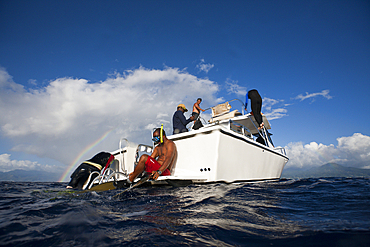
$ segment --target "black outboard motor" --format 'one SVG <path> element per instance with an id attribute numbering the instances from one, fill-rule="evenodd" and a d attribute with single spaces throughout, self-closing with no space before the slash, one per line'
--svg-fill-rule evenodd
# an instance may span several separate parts
<path id="1" fill-rule="evenodd" d="M 78 166 L 71 176 L 71 180 L 66 188 L 82 189 L 86 181 L 89 177 L 91 173 L 96 172 L 100 173 L 103 168 L 105 167 L 111 156 L 111 154 L 107 152 L 101 152 L 97 154 L 92 158 L 84 162 Z M 90 183 L 94 178 L 98 176 L 98 174 L 93 174 L 91 180 L 90 178 Z"/>

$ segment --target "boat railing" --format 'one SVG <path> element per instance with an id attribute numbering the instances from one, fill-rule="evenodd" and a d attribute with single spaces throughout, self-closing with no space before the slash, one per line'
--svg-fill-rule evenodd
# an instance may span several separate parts
<path id="1" fill-rule="evenodd" d="M 237 99 L 235 99 L 228 101 L 229 103 L 235 101 L 237 101 L 241 103 L 242 107 L 241 112 L 243 116 L 244 114 L 244 110 L 245 106 L 244 102 L 239 99 L 235 98 Z"/>
<path id="2" fill-rule="evenodd" d="M 128 139 L 124 138 L 121 138 L 119 142 L 119 150 L 121 154 L 122 154 L 120 163 L 121 163 L 122 170 L 124 173 L 128 173 L 127 172 L 124 159 L 123 150 L 124 147 L 122 147 L 122 142 L 124 141 L 126 142 L 126 146 L 130 145 L 129 144 L 129 143 Z"/>
<path id="3" fill-rule="evenodd" d="M 229 129 L 237 133 L 247 137 L 251 139 L 253 139 L 253 135 L 251 133 L 248 128 L 243 125 L 232 120 L 229 120 Z"/>
<path id="4" fill-rule="evenodd" d="M 96 172 L 96 171 L 91 173 L 86 183 L 83 188 L 83 190 L 87 189 L 91 189 L 93 186 L 111 181 L 112 181 L 113 178 L 114 181 L 118 181 L 117 180 L 116 176 L 118 175 L 127 176 L 127 174 L 114 170 L 116 169 L 111 168 L 107 168 L 103 173 Z M 97 175 L 96 177 L 92 179 L 92 175 L 94 174 L 98 174 Z"/>
<path id="5" fill-rule="evenodd" d="M 275 150 L 286 156 L 286 152 L 285 148 L 281 147 L 277 147 L 273 150 Z"/>
<path id="6" fill-rule="evenodd" d="M 134 166 L 135 168 L 139 161 L 141 156 L 144 154 L 151 155 L 154 149 L 153 146 L 151 146 L 144 144 L 139 144 L 136 150 L 135 155 L 135 157 Z"/>
<path id="7" fill-rule="evenodd" d="M 119 142 L 119 154 L 121 154 L 121 157 L 119 161 L 117 160 L 113 160 L 116 162 L 112 162 L 107 169 L 105 169 L 99 173 L 100 172 L 95 172 L 91 173 L 84 186 L 83 189 L 89 189 L 96 185 L 104 183 L 111 181 L 117 181 L 118 177 L 121 176 L 127 177 L 128 173 L 127 172 L 124 155 L 124 153 L 128 150 L 124 151 L 125 147 L 128 147 L 130 143 L 129 142 L 126 138 L 121 138 Z M 94 174 L 98 175 L 93 178 L 92 174 Z M 126 143 L 124 146 L 124 142 Z"/>
<path id="8" fill-rule="evenodd" d="M 97 181 L 97 178 L 99 178 L 100 173 L 96 171 L 95 171 L 91 173 L 90 174 L 88 178 L 82 188 L 83 190 L 88 189 L 90 189 L 93 184 L 96 179 Z M 94 181 L 90 182 L 92 178 L 92 176 L 95 174 L 97 174 L 97 177 L 92 180 Z"/>
<path id="9" fill-rule="evenodd" d="M 249 129 L 243 125 L 234 121 L 230 119 L 228 124 L 228 128 L 233 131 L 237 133 L 247 137 L 251 139 L 256 141 L 256 140 Z M 273 148 L 274 146 L 270 137 L 270 135 L 267 131 L 266 128 L 258 129 L 252 120 L 252 123 L 258 132 L 257 136 L 258 135 L 262 138 L 265 145 Z M 285 152 L 285 149 L 282 151 L 280 152 Z"/>

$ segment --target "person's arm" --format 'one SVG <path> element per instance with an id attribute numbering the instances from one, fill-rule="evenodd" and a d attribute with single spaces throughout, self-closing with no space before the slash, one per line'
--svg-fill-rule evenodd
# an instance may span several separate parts
<path id="1" fill-rule="evenodd" d="M 246 95 L 245 105 L 245 109 L 247 112 L 248 98 L 248 91 Z"/>
<path id="2" fill-rule="evenodd" d="M 165 153 L 164 160 L 161 166 L 158 170 L 159 171 L 162 173 L 168 168 L 175 156 L 176 152 L 174 143 L 169 144 L 171 145 L 165 145 L 163 148 L 165 149 Z M 160 175 L 157 171 L 153 171 L 152 173 L 152 177 L 155 181 Z"/>
<path id="3" fill-rule="evenodd" d="M 200 108 L 199 104 L 195 103 L 195 107 L 199 110 L 197 111 L 204 111 L 202 112 L 206 111 L 204 110 L 201 108 Z"/>
<path id="4" fill-rule="evenodd" d="M 175 147 L 174 143 L 172 143 L 169 145 L 164 146 L 166 154 L 165 156 L 165 160 L 163 161 L 162 165 L 159 170 L 162 172 L 164 172 L 169 166 L 175 155 Z"/>
<path id="5" fill-rule="evenodd" d="M 159 155 L 158 152 L 158 147 L 155 147 L 151 155 L 150 155 L 153 159 L 157 159 L 155 158 Z"/>
<path id="6" fill-rule="evenodd" d="M 175 144 L 173 143 L 169 144 L 171 145 L 167 145 L 163 147 L 165 150 L 166 155 L 164 156 L 164 160 L 161 167 L 157 170 L 160 171 L 163 173 L 168 167 L 171 163 L 175 156 Z M 156 172 L 153 176 L 153 179 L 156 180 L 159 176 L 160 175 Z"/>
<path id="7" fill-rule="evenodd" d="M 182 115 L 181 111 L 178 115 L 180 122 L 185 126 L 193 120 L 189 118 L 190 119 L 186 119 L 184 115 L 183 113 Z"/>
<path id="8" fill-rule="evenodd" d="M 150 156 L 154 159 L 159 156 L 158 147 L 155 147 L 151 155 Z M 156 180 L 159 176 L 159 175 L 156 171 L 152 171 L 151 176 L 152 179 Z"/>

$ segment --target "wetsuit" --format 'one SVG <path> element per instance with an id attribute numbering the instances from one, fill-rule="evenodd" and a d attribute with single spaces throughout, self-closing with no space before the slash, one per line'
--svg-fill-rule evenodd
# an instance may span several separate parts
<path id="1" fill-rule="evenodd" d="M 186 132 L 188 131 L 186 127 L 186 125 L 192 121 L 189 117 L 189 119 L 186 119 L 182 111 L 181 110 L 177 110 L 174 114 L 173 117 L 173 134 L 177 134 L 179 133 Z"/>
<path id="2" fill-rule="evenodd" d="M 92 172 L 96 171 L 100 173 L 102 169 L 106 164 L 110 158 L 111 154 L 106 152 L 101 152 L 99 153 L 89 160 L 84 162 L 78 166 L 71 176 L 71 179 L 68 185 L 74 188 L 82 189 L 82 188 L 86 181 L 89 177 Z M 99 174 L 94 174 L 90 182 L 95 178 Z"/>
<path id="3" fill-rule="evenodd" d="M 68 185 L 69 186 L 74 187 L 72 188 L 82 189 L 86 181 L 89 177 L 92 172 L 96 171 L 100 173 L 101 169 L 100 167 L 100 169 L 96 166 L 94 166 L 88 163 L 82 163 L 76 169 L 71 176 L 71 180 Z M 97 175 L 96 173 L 96 175 L 95 178 Z"/>
<path id="4" fill-rule="evenodd" d="M 257 90 L 253 89 L 254 90 L 251 90 L 247 93 L 246 98 L 245 109 L 247 109 L 248 98 L 249 99 L 251 100 L 251 109 L 254 116 L 258 124 L 258 126 L 260 126 L 262 122 L 261 107 L 262 109 L 262 99 L 260 95 Z"/>

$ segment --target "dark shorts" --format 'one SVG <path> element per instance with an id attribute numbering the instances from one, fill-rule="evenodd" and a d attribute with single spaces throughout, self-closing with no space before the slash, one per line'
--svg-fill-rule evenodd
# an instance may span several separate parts
<path id="1" fill-rule="evenodd" d="M 194 121 L 195 120 L 198 118 L 199 114 L 200 113 L 194 112 L 192 112 L 192 116 L 194 117 Z"/>
<path id="2" fill-rule="evenodd" d="M 157 160 L 154 159 L 150 156 L 148 156 L 147 161 L 145 163 L 145 171 L 148 173 L 152 173 L 154 171 L 158 171 L 161 166 L 162 165 L 158 163 Z M 167 169 L 164 171 L 163 171 L 161 175 L 163 176 L 167 176 L 171 175 L 170 171 Z"/>

